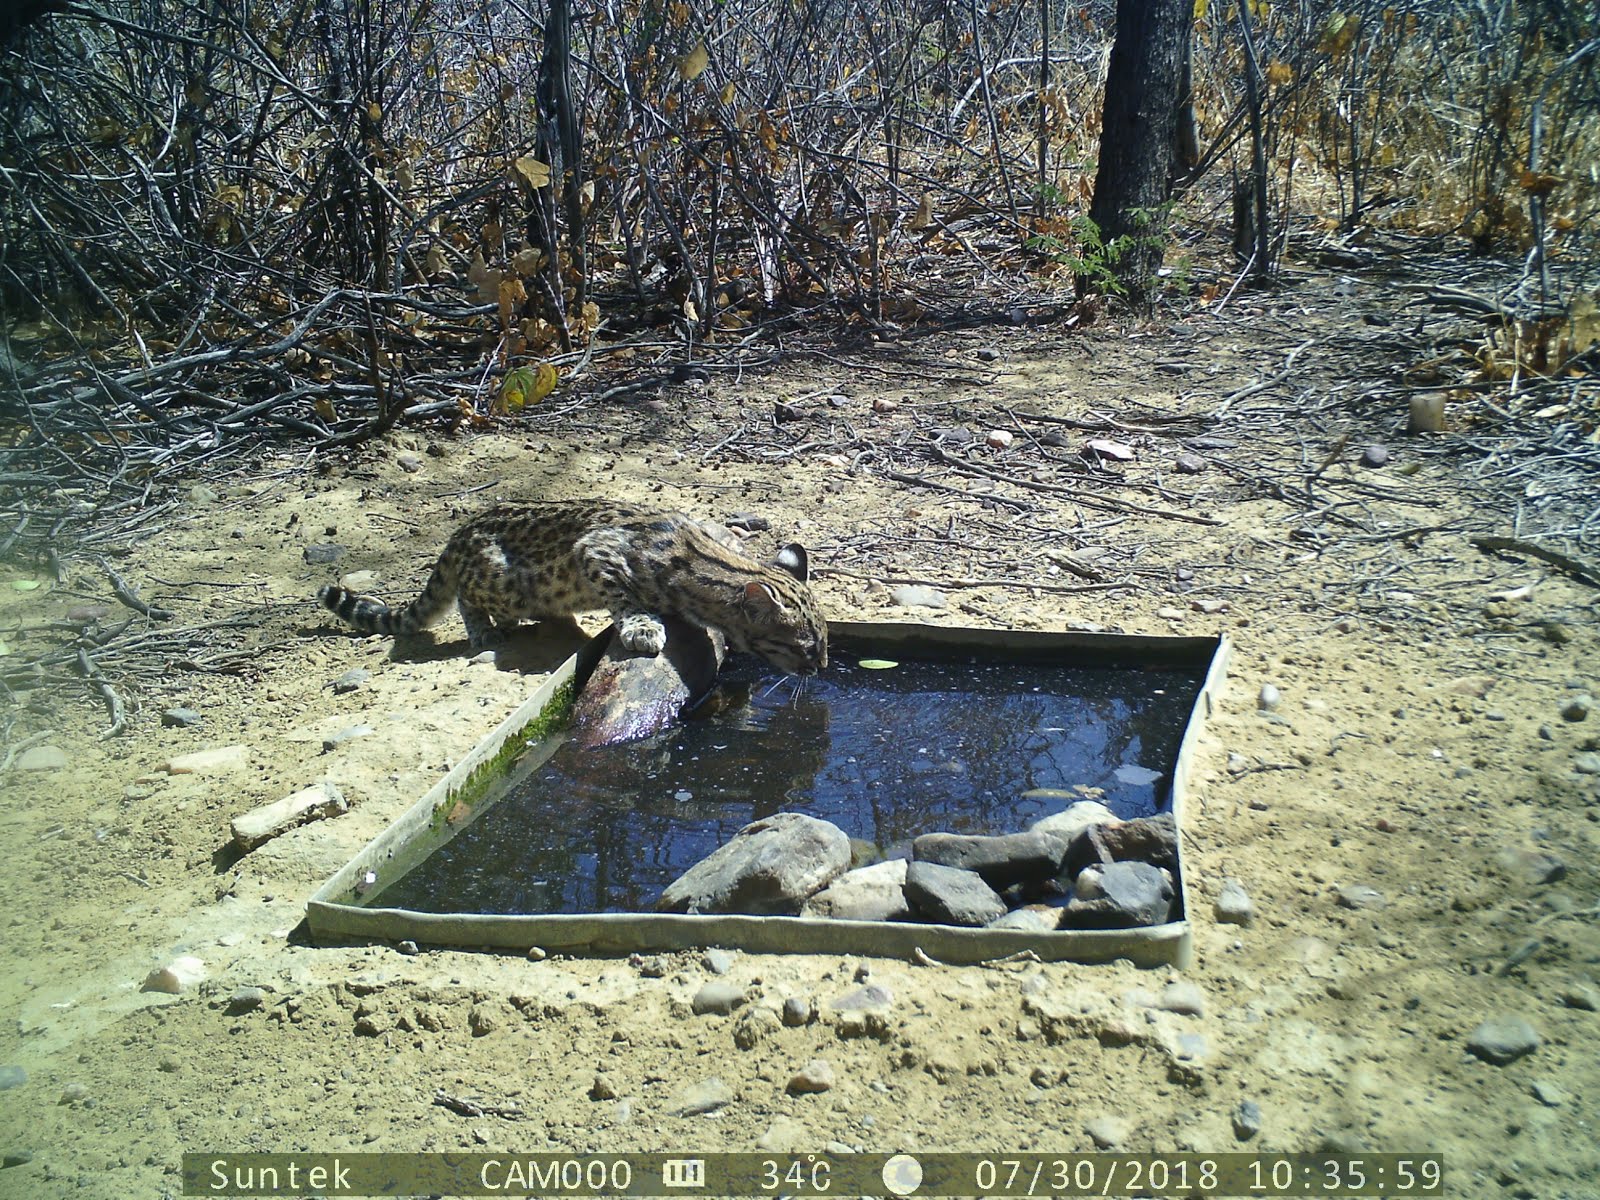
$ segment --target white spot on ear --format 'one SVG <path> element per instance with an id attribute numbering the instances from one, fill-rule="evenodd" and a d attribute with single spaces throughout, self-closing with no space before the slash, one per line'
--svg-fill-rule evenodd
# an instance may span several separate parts
<path id="1" fill-rule="evenodd" d="M 791 543 L 784 546 L 778 554 L 775 563 L 802 583 L 808 582 L 809 574 L 808 556 L 804 547 L 797 543 Z"/>

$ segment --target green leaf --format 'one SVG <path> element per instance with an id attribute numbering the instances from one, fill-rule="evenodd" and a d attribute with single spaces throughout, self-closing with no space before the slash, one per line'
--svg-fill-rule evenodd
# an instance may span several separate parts
<path id="1" fill-rule="evenodd" d="M 41 586 L 40 581 L 34 580 L 17 580 L 12 583 L 13 590 L 20 592 L 27 592 L 36 590 Z"/>
<path id="2" fill-rule="evenodd" d="M 868 658 L 859 660 L 858 665 L 861 669 L 878 670 L 892 669 L 899 666 L 899 662 L 883 659 Z"/>

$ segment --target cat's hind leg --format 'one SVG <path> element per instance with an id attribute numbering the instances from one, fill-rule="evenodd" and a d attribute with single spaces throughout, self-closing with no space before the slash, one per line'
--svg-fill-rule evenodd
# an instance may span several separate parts
<path id="1" fill-rule="evenodd" d="M 495 624 L 488 610 L 469 603 L 464 599 L 458 598 L 458 608 L 466 629 L 469 646 L 474 649 L 481 649 L 494 645 L 503 640 L 505 631 L 496 629 Z"/>

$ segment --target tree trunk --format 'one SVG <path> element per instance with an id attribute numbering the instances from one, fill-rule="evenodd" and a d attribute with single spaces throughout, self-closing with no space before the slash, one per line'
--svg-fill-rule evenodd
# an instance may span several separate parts
<path id="1" fill-rule="evenodd" d="M 1193 0 L 1118 0 L 1116 32 L 1107 75 L 1099 164 L 1090 214 L 1107 254 L 1107 263 L 1132 301 L 1147 302 L 1165 249 L 1166 206 L 1173 172 L 1185 49 L 1192 32 Z"/>
<path id="2" fill-rule="evenodd" d="M 571 66 L 571 37 L 572 17 L 570 0 L 551 0 L 549 20 L 546 25 L 546 58 L 557 144 L 561 153 L 559 180 L 567 225 L 568 263 L 575 293 L 569 310 L 581 320 L 587 296 L 587 235 L 582 199 L 584 181 L 580 124 L 572 93 Z"/>

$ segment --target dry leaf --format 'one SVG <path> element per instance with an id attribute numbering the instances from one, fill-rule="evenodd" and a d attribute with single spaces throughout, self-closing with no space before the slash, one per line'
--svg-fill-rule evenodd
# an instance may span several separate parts
<path id="1" fill-rule="evenodd" d="M 1337 13 L 1329 16 L 1320 30 L 1317 50 L 1336 58 L 1341 57 L 1348 52 L 1354 43 L 1360 28 L 1359 18 Z"/>
<path id="2" fill-rule="evenodd" d="M 475 254 L 467 275 L 468 281 L 477 288 L 478 294 L 477 300 L 481 303 L 491 303 L 498 299 L 502 272 L 488 269 L 481 251 Z"/>
<path id="3" fill-rule="evenodd" d="M 529 247 L 524 247 L 513 257 L 511 264 L 516 273 L 525 278 L 535 275 L 544 266 L 545 256 L 541 250 Z"/>
<path id="4" fill-rule="evenodd" d="M 526 155 L 515 159 L 514 167 L 532 189 L 538 190 L 550 185 L 551 174 L 549 165 L 531 156 Z"/>
<path id="5" fill-rule="evenodd" d="M 692 81 L 705 71 L 709 63 L 709 54 L 702 40 L 687 54 L 679 61 L 678 66 L 681 77 L 686 81 Z"/>
<path id="6" fill-rule="evenodd" d="M 1521 173 L 1519 184 L 1523 191 L 1543 196 L 1548 194 L 1565 181 L 1563 177 L 1549 173 L 1535 172 L 1525 170 Z"/>
<path id="7" fill-rule="evenodd" d="M 513 276 L 501 279 L 498 290 L 499 314 L 502 328 L 509 328 L 513 317 L 520 306 L 527 298 L 527 293 L 520 279 Z"/>

